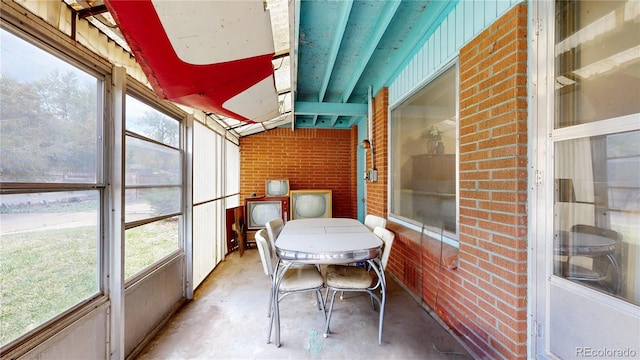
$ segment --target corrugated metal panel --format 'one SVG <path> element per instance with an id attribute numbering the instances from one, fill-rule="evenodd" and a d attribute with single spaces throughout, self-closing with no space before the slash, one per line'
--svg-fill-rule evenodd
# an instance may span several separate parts
<path id="1" fill-rule="evenodd" d="M 102 359 L 108 357 L 108 348 L 107 350 L 108 338 L 107 329 L 109 304 L 106 303 L 98 307 L 82 318 L 72 324 L 63 332 L 40 344 L 30 351 L 20 357 L 24 359 Z"/>
<path id="2" fill-rule="evenodd" d="M 228 142 L 219 134 L 199 122 L 194 122 L 193 159 L 193 201 L 195 205 L 193 209 L 193 283 L 195 289 L 224 257 L 225 245 L 224 200 L 221 199 L 224 173 L 222 160 L 224 155 L 223 146 Z"/>
<path id="3" fill-rule="evenodd" d="M 117 45 L 111 40 L 86 21 L 76 21 L 76 41 L 95 53 L 98 54 L 119 66 L 125 67 L 128 75 L 150 88 L 145 75 L 140 67 L 132 56 L 126 51 Z M 71 24 L 72 14 L 71 10 L 64 2 L 60 1 L 22 0 L 18 0 L 16 3 L 42 18 L 48 23 L 57 28 L 64 33 L 71 36 Z"/>
<path id="4" fill-rule="evenodd" d="M 213 260 L 215 263 L 212 268 L 224 259 L 226 252 L 227 248 L 226 239 L 226 217 L 225 204 L 224 200 L 220 200 L 215 202 L 216 208 L 216 212 L 217 216 L 215 217 L 217 225 L 214 233 L 213 233 L 216 240 L 215 243 L 215 256 Z"/>
<path id="5" fill-rule="evenodd" d="M 193 208 L 193 286 L 196 289 L 206 277 L 213 269 L 221 259 L 218 255 L 216 243 L 216 239 L 223 239 L 218 234 L 220 212 L 218 211 L 221 200 L 204 203 Z"/>
<path id="6" fill-rule="evenodd" d="M 226 184 L 225 195 L 227 196 L 240 193 L 240 161 L 239 146 L 230 142 L 226 141 L 226 162 L 225 166 L 226 174 Z M 228 205 L 228 207 L 234 207 L 232 206 Z"/>
<path id="7" fill-rule="evenodd" d="M 516 4 L 521 3 L 522 0 L 467 0 L 458 2 L 455 8 L 440 25 L 406 67 L 399 75 L 389 88 L 389 103 L 393 106 L 419 88 L 428 79 L 449 62 L 456 57 L 460 48 Z"/>
<path id="8" fill-rule="evenodd" d="M 219 159 L 221 153 L 218 149 L 217 144 L 220 140 L 220 136 L 213 131 L 198 122 L 194 122 L 193 172 L 193 203 L 197 204 L 220 197 L 220 193 L 217 189 L 220 181 L 217 177 L 217 170 Z"/>
<path id="9" fill-rule="evenodd" d="M 125 290 L 125 354 L 131 354 L 135 347 L 142 342 L 152 329 L 161 323 L 184 297 L 183 275 L 184 271 L 184 256 L 180 255 L 147 276 L 143 280 L 136 283 Z"/>

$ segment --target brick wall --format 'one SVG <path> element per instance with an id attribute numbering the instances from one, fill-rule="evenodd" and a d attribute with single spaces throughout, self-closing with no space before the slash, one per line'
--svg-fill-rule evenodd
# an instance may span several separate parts
<path id="1" fill-rule="evenodd" d="M 242 205 L 245 198 L 254 193 L 258 196 L 265 196 L 265 179 L 289 179 L 291 189 L 332 189 L 333 205 L 333 217 L 357 217 L 356 181 L 356 161 L 357 132 L 355 128 L 349 130 L 297 129 L 293 131 L 289 128 L 278 128 L 265 132 L 240 138 L 240 195 Z"/>
<path id="2" fill-rule="evenodd" d="M 476 335 L 474 346 L 481 352 L 493 357 L 500 355 L 506 358 L 525 357 L 526 353 L 527 219 L 526 209 L 527 185 L 527 7 L 523 4 L 514 8 L 460 51 L 460 257 L 461 287 L 471 295 L 457 304 L 460 312 L 470 317 L 471 324 L 460 327 L 462 332 Z M 477 326 L 484 330 L 476 331 Z"/>
<path id="3" fill-rule="evenodd" d="M 374 119 L 372 133 L 373 137 L 374 157 L 374 163 L 378 173 L 378 181 L 374 182 L 366 182 L 367 199 L 366 210 L 366 214 L 373 214 L 383 217 L 387 217 L 387 192 L 388 176 L 387 172 L 388 140 L 387 134 L 388 120 L 388 88 L 383 88 L 375 97 L 373 104 L 373 115 Z M 371 166 L 371 154 L 368 150 L 365 166 L 368 170 Z"/>
<path id="4" fill-rule="evenodd" d="M 527 32 L 527 4 L 521 4 L 512 9 L 460 50 L 460 165 L 459 250 L 393 223 L 388 226 L 396 232 L 397 238 L 389 262 L 388 271 L 431 308 L 458 334 L 475 354 L 483 358 L 500 359 L 526 358 L 527 322 L 526 316 L 527 268 L 526 224 L 527 178 L 527 98 L 526 90 Z M 369 184 L 368 201 L 371 211 L 380 212 L 379 206 L 386 208 L 386 193 Z M 386 111 L 375 111 L 374 128 L 377 132 L 387 122 Z M 379 93 L 376 98 L 376 104 L 385 103 L 386 93 Z"/>

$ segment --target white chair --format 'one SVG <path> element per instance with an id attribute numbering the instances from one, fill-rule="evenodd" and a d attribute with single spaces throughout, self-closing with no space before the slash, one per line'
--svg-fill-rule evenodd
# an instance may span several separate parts
<path id="1" fill-rule="evenodd" d="M 321 293 L 324 283 L 322 275 L 315 266 L 285 267 L 281 270 L 286 272 L 282 275 L 275 271 L 274 257 L 267 239 L 268 235 L 265 229 L 261 229 L 255 235 L 256 242 L 265 274 L 268 275 L 271 281 L 271 285 L 268 316 L 270 317 L 270 322 L 267 343 L 270 343 L 273 324 L 273 315 L 275 312 L 275 308 L 284 297 L 293 293 L 315 291 L 319 310 L 322 310 L 326 317 L 324 305 L 324 300 Z M 278 338 L 276 346 L 280 346 Z M 279 281 L 279 286 L 276 285 Z"/>
<path id="2" fill-rule="evenodd" d="M 268 236 L 268 239 L 272 249 L 273 254 L 275 254 L 275 242 L 280 233 L 284 227 L 284 221 L 280 218 L 276 218 L 265 223 Z"/>
<path id="3" fill-rule="evenodd" d="M 371 231 L 375 231 L 373 230 L 377 227 L 385 228 L 386 226 L 386 219 L 382 217 L 370 214 L 369 214 L 367 216 L 366 214 L 364 221 L 364 225 Z"/>
<path id="4" fill-rule="evenodd" d="M 384 307 L 386 300 L 386 294 L 382 293 L 380 297 L 373 291 L 381 287 L 384 278 L 372 279 L 370 272 L 363 268 L 354 266 L 344 265 L 328 265 L 326 272 L 326 282 L 327 288 L 325 301 L 329 301 L 329 292 L 332 292 L 331 299 L 326 320 L 324 337 L 327 337 L 330 331 L 329 326 L 335 298 L 337 292 L 367 292 L 370 296 L 373 305 L 376 300 L 380 308 L 378 337 L 379 345 L 381 344 L 383 321 L 384 311 Z M 384 248 L 379 260 L 380 270 L 383 276 L 395 236 L 394 233 L 382 227 L 376 227 L 373 232 L 384 241 Z"/>

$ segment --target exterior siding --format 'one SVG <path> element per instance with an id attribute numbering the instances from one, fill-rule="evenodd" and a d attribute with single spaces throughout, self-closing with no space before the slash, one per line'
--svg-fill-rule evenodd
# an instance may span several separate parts
<path id="1" fill-rule="evenodd" d="M 472 39 L 515 5 L 524 1 L 520 0 L 464 0 L 459 2 L 453 10 L 410 61 L 407 67 L 400 72 L 398 76 L 389 87 L 389 102 L 392 107 L 422 86 L 425 80 L 429 79 L 445 65 L 457 57 L 461 47 Z"/>

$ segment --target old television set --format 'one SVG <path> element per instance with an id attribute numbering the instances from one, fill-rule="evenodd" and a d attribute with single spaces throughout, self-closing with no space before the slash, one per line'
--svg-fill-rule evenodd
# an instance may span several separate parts
<path id="1" fill-rule="evenodd" d="M 318 218 L 332 218 L 332 190 L 290 190 L 290 208 L 291 206 L 290 215 L 291 219 Z"/>
<path id="2" fill-rule="evenodd" d="M 289 197 L 258 197 L 254 198 L 245 198 L 245 212 L 246 230 L 257 230 L 265 228 L 267 222 L 279 217 L 285 221 L 289 220 Z"/>
<path id="3" fill-rule="evenodd" d="M 282 196 L 289 196 L 289 180 L 266 180 L 265 189 L 265 193 L 267 197 Z"/>

